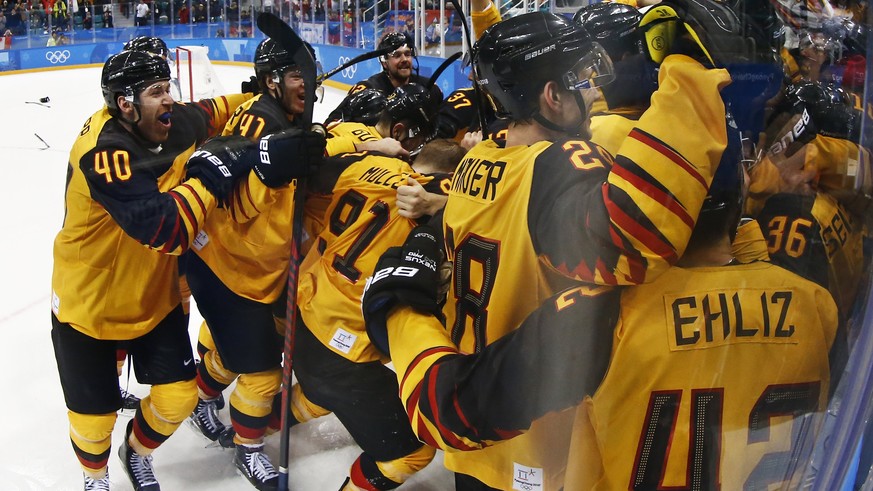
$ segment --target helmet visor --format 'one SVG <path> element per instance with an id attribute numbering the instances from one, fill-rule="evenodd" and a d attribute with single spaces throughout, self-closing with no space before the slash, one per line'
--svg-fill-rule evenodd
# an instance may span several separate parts
<path id="1" fill-rule="evenodd" d="M 575 90 L 596 88 L 601 87 L 611 82 L 615 79 L 615 75 L 613 65 L 609 56 L 603 48 L 597 43 L 592 43 L 591 49 L 568 71 L 563 74 L 562 79 L 564 86 L 567 90 Z"/>

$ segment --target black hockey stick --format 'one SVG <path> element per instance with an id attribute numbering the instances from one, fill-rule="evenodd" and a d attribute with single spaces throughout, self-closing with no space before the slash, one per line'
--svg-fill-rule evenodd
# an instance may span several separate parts
<path id="1" fill-rule="evenodd" d="M 429 89 L 434 85 L 441 74 L 454 62 L 461 57 L 461 53 L 457 52 L 452 55 L 441 63 L 441 65 L 434 72 L 429 79 L 426 88 Z"/>
<path id="2" fill-rule="evenodd" d="M 353 58 L 329 71 L 318 76 L 317 81 L 320 83 L 325 80 L 330 78 L 341 71 L 360 62 L 383 56 L 393 51 L 391 48 L 385 48 L 375 51 L 362 54 Z"/>
<path id="3" fill-rule="evenodd" d="M 289 442 L 290 438 L 292 359 L 298 323 L 298 311 L 296 303 L 300 257 L 300 245 L 302 234 L 303 210 L 305 198 L 304 181 L 298 177 L 294 193 L 294 204 L 292 224 L 291 251 L 287 284 L 285 337 L 284 335 L 281 411 L 279 471 L 278 486 L 279 491 L 288 491 Z M 257 19 L 258 28 L 292 54 L 292 58 L 301 71 L 305 86 L 304 112 L 294 117 L 300 128 L 306 130 L 312 129 L 312 117 L 315 98 L 317 69 L 315 61 L 312 54 L 299 36 L 277 16 L 271 13 L 261 13 Z"/>
<path id="4" fill-rule="evenodd" d="M 485 136 L 487 127 L 486 122 L 487 120 L 483 106 L 486 102 L 484 95 L 478 81 L 478 77 L 476 74 L 475 67 L 471 66 L 473 77 L 473 88 L 478 100 L 477 108 L 477 112 L 480 124 L 480 128 Z M 471 60 L 473 56 L 473 50 L 472 37 L 468 23 L 468 19 L 462 9 L 458 0 L 449 0 L 452 5 L 461 19 L 461 23 L 465 34 L 466 44 Z"/>

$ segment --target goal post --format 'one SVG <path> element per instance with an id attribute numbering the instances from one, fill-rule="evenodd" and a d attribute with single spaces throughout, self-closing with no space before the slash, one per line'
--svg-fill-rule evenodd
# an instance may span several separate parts
<path id="1" fill-rule="evenodd" d="M 175 72 L 179 90 L 179 100 L 183 102 L 191 102 L 206 98 L 216 97 L 225 93 L 220 81 L 208 56 L 208 47 L 202 46 L 180 46 L 175 49 Z"/>

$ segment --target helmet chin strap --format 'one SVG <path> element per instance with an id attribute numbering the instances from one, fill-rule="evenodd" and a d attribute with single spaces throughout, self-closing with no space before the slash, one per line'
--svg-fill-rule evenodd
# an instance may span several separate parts
<path id="1" fill-rule="evenodd" d="M 533 116 L 534 120 L 547 129 L 571 136 L 580 136 L 580 126 L 588 117 L 588 112 L 587 107 L 580 91 L 576 90 L 573 92 L 574 98 L 580 110 L 580 119 L 578 123 L 572 126 L 561 126 L 549 120 L 538 111 Z"/>

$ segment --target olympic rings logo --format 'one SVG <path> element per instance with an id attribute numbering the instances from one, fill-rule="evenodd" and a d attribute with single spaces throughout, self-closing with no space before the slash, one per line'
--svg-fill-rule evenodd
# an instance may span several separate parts
<path id="1" fill-rule="evenodd" d="M 70 52 L 67 50 L 60 51 L 49 51 L 45 53 L 46 60 L 53 64 L 64 63 L 68 60 L 70 56 Z"/>
<path id="2" fill-rule="evenodd" d="M 356 65 L 352 65 L 343 69 L 341 73 L 344 78 L 349 78 L 349 79 L 353 78 L 355 74 L 357 69 Z M 339 65 L 341 65 L 348 62 L 352 58 L 340 56 L 339 59 Z"/>

